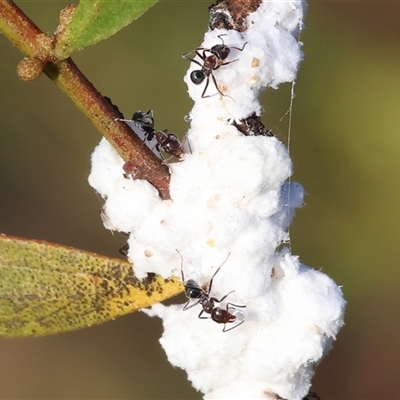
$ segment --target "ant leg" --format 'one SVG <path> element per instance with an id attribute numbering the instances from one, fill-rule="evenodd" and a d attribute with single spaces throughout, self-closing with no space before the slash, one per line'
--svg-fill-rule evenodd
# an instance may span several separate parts
<path id="1" fill-rule="evenodd" d="M 155 135 L 155 130 L 151 130 L 153 131 L 147 132 L 145 133 L 145 137 L 149 142 L 153 140 Z"/>
<path id="2" fill-rule="evenodd" d="M 210 319 L 210 317 L 204 317 L 200 316 L 204 313 L 204 309 L 202 309 L 199 314 L 198 317 L 200 319 Z"/>
<path id="3" fill-rule="evenodd" d="M 201 97 L 204 98 L 211 97 L 213 96 L 204 96 L 209 84 L 209 75 L 207 75 L 207 79 L 206 84 Z"/>
<path id="4" fill-rule="evenodd" d="M 163 159 L 162 164 L 166 165 L 170 164 L 169 161 L 175 157 L 171 155 L 170 157 L 166 158 L 163 156 Z"/>
<path id="5" fill-rule="evenodd" d="M 184 58 L 188 59 L 187 55 L 193 52 L 195 52 L 197 56 L 201 58 L 204 61 L 206 57 L 207 59 L 206 52 L 208 52 L 212 54 L 209 48 L 207 48 L 199 47 L 192 51 L 183 55 Z M 199 52 L 202 51 L 202 53 Z"/>
<path id="6" fill-rule="evenodd" d="M 223 97 L 224 95 L 219 88 L 216 81 L 215 76 L 211 73 L 212 78 L 215 86 L 219 94 L 220 93 Z"/>
<path id="7" fill-rule="evenodd" d="M 226 322 L 224 325 L 223 332 L 226 332 L 235 328 L 244 323 L 244 315 L 241 311 L 237 311 L 237 314 L 240 314 L 242 318 L 242 320 L 230 328 L 228 329 L 226 329 Z M 226 309 L 227 313 L 232 315 L 235 316 L 235 321 L 236 319 L 236 315 L 232 313 L 237 310 L 234 308 L 236 307 L 230 307 L 230 305 L 234 305 L 231 303 L 227 303 Z M 237 307 L 247 307 L 245 306 L 241 306 L 237 305 Z M 232 322 L 234 322 L 233 320 Z"/>
<path id="8" fill-rule="evenodd" d="M 164 161 L 164 158 L 162 154 L 160 149 L 160 145 L 158 143 L 154 145 L 151 149 L 151 150 L 154 154 L 154 149 L 156 149 L 158 153 L 158 158 L 163 161 Z"/>
<path id="9" fill-rule="evenodd" d="M 202 64 L 198 61 L 192 58 L 188 57 L 183 57 L 186 59 L 192 62 L 197 64 L 198 65 L 202 68 L 203 68 L 203 64 Z"/>
<path id="10" fill-rule="evenodd" d="M 190 302 L 190 300 L 188 300 L 185 304 L 183 308 L 183 310 L 186 310 L 188 305 Z"/>
<path id="11" fill-rule="evenodd" d="M 205 52 L 208 49 L 199 48 L 195 50 L 196 55 L 203 61 L 203 64 L 202 64 L 198 61 L 190 57 L 187 56 L 193 52 L 194 51 L 191 51 L 182 55 L 182 57 L 193 62 L 197 64 L 203 68 L 204 61 L 206 57 Z M 200 53 L 199 50 L 203 50 L 203 54 Z"/>
<path id="12" fill-rule="evenodd" d="M 224 296 L 219 300 L 213 297 L 212 299 L 215 301 L 220 303 L 232 293 L 235 291 L 233 290 L 231 291 Z M 231 304 L 233 303 L 229 303 L 227 304 Z"/>
<path id="13" fill-rule="evenodd" d="M 160 151 L 160 157 L 161 155 L 160 159 L 162 160 L 162 164 L 167 165 L 167 167 L 170 163 L 169 161 L 173 159 L 173 158 L 177 158 L 176 156 L 172 155 L 170 155 L 167 159 Z M 182 161 L 179 157 L 179 162 Z"/>
<path id="14" fill-rule="evenodd" d="M 188 55 L 192 53 L 193 51 L 193 50 L 186 53 L 182 54 L 182 58 L 189 59 Z"/>
<path id="15" fill-rule="evenodd" d="M 183 311 L 187 310 L 197 305 L 197 303 L 198 305 L 200 300 L 195 301 L 194 303 L 189 306 L 188 305 L 190 302 L 190 298 L 185 304 L 183 308 Z"/>
<path id="16" fill-rule="evenodd" d="M 237 324 L 233 326 L 228 329 L 226 329 L 226 322 L 224 325 L 223 332 L 227 332 L 231 330 L 236 328 L 242 324 L 243 324 L 244 320 L 243 320 Z"/>
<path id="17" fill-rule="evenodd" d="M 222 66 L 224 66 L 237 61 L 240 59 L 236 59 L 234 60 L 228 61 L 220 64 L 215 68 L 213 69 L 215 70 L 221 67 Z"/>
<path id="18" fill-rule="evenodd" d="M 235 46 L 230 46 L 231 50 L 232 48 L 235 49 L 236 49 L 240 51 L 243 51 L 248 42 L 245 42 L 242 48 L 234 47 Z"/>
<path id="19" fill-rule="evenodd" d="M 227 310 L 228 312 L 228 308 L 233 308 L 231 309 L 235 310 L 235 307 L 244 308 L 246 308 L 246 305 L 239 305 L 228 302 L 227 305 Z M 226 297 L 227 296 L 225 296 L 221 301 Z M 231 293 L 234 291 L 230 292 Z"/>
<path id="20" fill-rule="evenodd" d="M 213 80 L 215 86 L 218 92 L 218 93 L 216 93 L 213 95 L 201 96 L 204 98 L 212 97 L 218 94 L 219 93 L 222 96 L 227 97 L 228 97 L 234 101 L 234 99 L 230 96 L 223 93 L 222 93 L 218 87 L 216 80 L 213 74 L 211 72 L 211 76 Z M 221 65 L 225 65 L 227 64 L 223 64 Z M 217 69 L 216 67 L 214 70 Z M 236 61 L 235 59 L 234 61 Z M 208 83 L 207 84 L 208 86 Z M 204 92 L 203 93 L 204 95 Z"/>
<path id="21" fill-rule="evenodd" d="M 195 51 L 198 56 L 199 56 L 202 60 L 204 64 L 204 61 L 207 57 L 205 53 L 205 52 L 210 50 L 203 48 L 197 48 L 199 49 L 195 49 L 197 50 Z M 200 54 L 199 50 L 203 50 L 202 54 L 201 52 Z"/>

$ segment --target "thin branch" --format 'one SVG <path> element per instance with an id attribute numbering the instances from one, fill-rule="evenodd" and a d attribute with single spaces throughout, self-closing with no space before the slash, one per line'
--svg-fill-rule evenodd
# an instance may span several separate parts
<path id="1" fill-rule="evenodd" d="M 13 2 L 9 0 L 0 0 L 0 32 L 2 33 L 25 54 L 30 57 L 36 56 L 38 52 L 38 48 L 37 37 L 43 33 Z"/>
<path id="2" fill-rule="evenodd" d="M 210 15 L 209 20 L 209 25 L 211 29 L 226 29 L 228 30 L 233 29 L 242 32 L 246 31 L 248 29 L 247 22 L 247 16 L 251 13 L 256 11 L 263 0 L 217 0 L 216 4 L 210 5 L 209 11 Z"/>
<path id="3" fill-rule="evenodd" d="M 70 58 L 55 65 L 50 63 L 46 64 L 44 71 L 47 76 L 65 93 L 66 93 L 77 106 L 91 121 L 94 125 L 113 146 L 122 158 L 126 162 L 137 167 L 140 171 L 140 177 L 147 180 L 158 189 L 162 198 L 169 198 L 169 172 L 168 167 L 160 162 L 160 161 L 133 131 L 123 122 L 117 120 L 120 116 L 111 103 L 104 98 L 93 86 L 78 69 Z"/>
<path id="4" fill-rule="evenodd" d="M 157 188 L 163 199 L 169 199 L 169 186 L 170 174 L 167 166 L 162 163 L 125 123 L 117 120 L 121 116 L 112 104 L 99 93 L 80 71 L 70 58 L 53 65 L 54 60 L 51 55 L 54 42 L 52 38 L 44 34 L 11 0 L 0 0 L 0 31 L 4 34 L 27 56 L 39 61 L 39 68 L 44 66 L 43 71 L 77 106 L 92 122 L 101 133 L 113 146 L 131 170 L 135 170 L 135 176 L 148 181 Z"/>

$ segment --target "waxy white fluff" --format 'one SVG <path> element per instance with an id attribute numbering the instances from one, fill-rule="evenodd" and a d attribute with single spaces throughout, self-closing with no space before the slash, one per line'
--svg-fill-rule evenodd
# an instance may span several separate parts
<path id="1" fill-rule="evenodd" d="M 288 240 L 287 229 L 294 215 L 295 208 L 302 206 L 304 193 L 301 184 L 285 182 L 291 173 L 291 161 L 284 145 L 274 137 L 242 135 L 231 123 L 262 111 L 258 99 L 261 90 L 294 80 L 302 57 L 297 35 L 301 27 L 305 6 L 303 1 L 285 1 L 263 2 L 257 11 L 248 17 L 250 28 L 242 34 L 234 31 L 215 30 L 206 33 L 201 47 L 206 48 L 223 43 L 243 50 L 232 49 L 226 60 L 236 60 L 214 71 L 215 79 L 224 96 L 220 96 L 211 78 L 206 94 L 212 97 L 202 98 L 205 83 L 194 85 L 189 74 L 200 66 L 192 62 L 185 78 L 189 94 L 195 103 L 190 115 L 191 127 L 187 135 L 191 151 L 179 162 L 171 164 L 170 200 L 161 200 L 156 190 L 147 181 L 128 179 L 123 175 L 123 162 L 104 138 L 93 154 L 89 183 L 106 199 L 102 215 L 105 228 L 129 233 L 129 258 L 133 263 L 136 276 L 143 279 L 149 271 L 167 277 L 174 275 L 181 278 L 182 255 L 185 280 L 192 279 L 206 288 L 216 269 L 225 261 L 214 280 L 210 295 L 218 299 L 233 291 L 222 303 L 215 302 L 215 306 L 225 309 L 229 303 L 236 304 L 229 311 L 237 316 L 237 321 L 225 324 L 227 329 L 242 321 L 242 325 L 223 333 L 224 324 L 198 318 L 201 308 L 200 303 L 183 312 L 183 304 L 166 307 L 159 303 L 145 312 L 163 318 L 164 332 L 160 341 L 171 363 L 185 370 L 194 387 L 204 393 L 206 399 L 301 399 L 308 393 L 314 366 L 330 348 L 343 322 L 345 303 L 340 288 L 325 274 L 303 265 L 287 248 L 276 250 Z"/>

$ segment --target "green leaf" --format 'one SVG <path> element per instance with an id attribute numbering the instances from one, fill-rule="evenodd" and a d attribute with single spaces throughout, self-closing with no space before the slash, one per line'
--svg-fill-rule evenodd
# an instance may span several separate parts
<path id="1" fill-rule="evenodd" d="M 61 29 L 59 33 L 56 35 L 57 39 L 54 54 L 59 60 L 67 59 L 72 52 L 94 44 L 111 36 L 139 17 L 149 8 L 157 2 L 157 0 L 131 0 L 127 1 L 117 0 L 81 0 L 72 17 L 71 21 L 65 29 Z"/>
<path id="2" fill-rule="evenodd" d="M 176 279 L 165 279 L 150 273 L 148 277 L 141 282 L 133 275 L 132 266 L 128 262 L 42 241 L 30 240 L 0 235 L 0 337 L 11 337 L 52 334 L 81 328 L 107 321 L 174 296 L 183 290 L 182 284 Z"/>

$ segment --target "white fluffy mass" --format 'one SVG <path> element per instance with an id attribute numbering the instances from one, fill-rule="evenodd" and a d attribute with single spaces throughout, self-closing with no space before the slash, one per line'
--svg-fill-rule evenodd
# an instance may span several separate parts
<path id="1" fill-rule="evenodd" d="M 288 238 L 287 230 L 296 208 L 302 206 L 304 193 L 301 184 L 285 182 L 291 173 L 291 162 L 285 146 L 275 137 L 242 135 L 232 123 L 261 111 L 258 99 L 261 90 L 294 80 L 302 55 L 296 36 L 301 27 L 305 5 L 304 1 L 285 1 L 263 2 L 259 9 L 248 17 L 249 29 L 245 32 L 215 30 L 207 32 L 201 47 L 209 49 L 218 43 L 244 50 L 232 49 L 227 59 L 230 63 L 213 71 L 219 89 L 224 95 L 219 94 L 211 77 L 205 95 L 211 97 L 202 97 L 206 82 L 196 85 L 191 81 L 190 74 L 201 66 L 192 62 L 184 79 L 195 104 L 190 114 L 191 126 L 187 136 L 191 151 L 179 162 L 171 164 L 170 200 L 161 200 L 156 189 L 145 181 L 126 178 L 123 174 L 123 161 L 104 138 L 93 154 L 89 183 L 106 199 L 102 215 L 105 228 L 129 233 L 129 258 L 133 263 L 136 276 L 143 279 L 150 271 L 166 277 L 174 275 L 180 278 L 182 264 L 185 281 L 192 279 L 207 290 L 210 279 L 219 267 L 209 295 L 219 300 L 229 293 L 225 300 L 214 304 L 232 315 L 231 321 L 219 323 L 211 319 L 198 318 L 203 306 L 198 304 L 184 311 L 182 304 L 167 307 L 159 303 L 145 312 L 163 318 L 164 332 L 160 341 L 171 363 L 185 370 L 194 387 L 204 393 L 206 399 L 301 399 L 308 394 L 314 367 L 330 347 L 343 322 L 345 303 L 340 288 L 325 274 L 305 266 L 286 248 L 277 250 Z M 211 316 L 205 312 L 202 317 Z"/>

